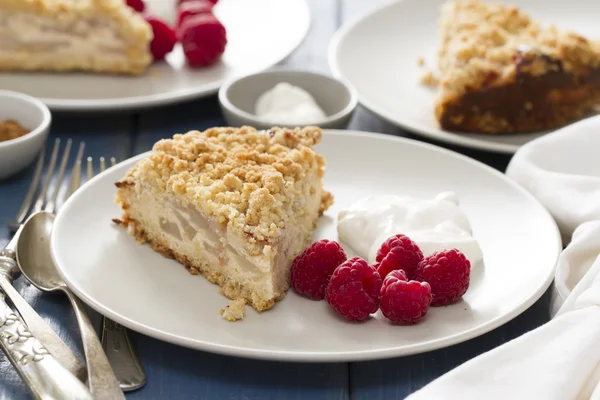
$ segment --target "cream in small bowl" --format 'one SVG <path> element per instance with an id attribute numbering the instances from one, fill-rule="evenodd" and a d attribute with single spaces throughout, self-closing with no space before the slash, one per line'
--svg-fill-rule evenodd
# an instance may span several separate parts
<path id="1" fill-rule="evenodd" d="M 258 98 L 255 104 L 255 112 L 256 116 L 262 119 L 271 121 L 276 124 L 281 125 L 288 125 L 292 124 L 301 125 L 306 125 L 311 123 L 311 121 L 322 120 L 328 117 L 310 93 L 300 87 L 294 86 L 286 82 L 281 82 L 276 84 L 273 88 L 266 91 Z"/>
<path id="2" fill-rule="evenodd" d="M 313 125 L 323 128 L 345 128 L 349 121 L 357 105 L 357 95 L 352 86 L 344 82 L 320 73 L 285 69 L 275 69 L 234 79 L 224 84 L 219 92 L 219 98 L 222 111 L 227 123 L 232 126 L 250 125 L 262 130 L 273 126 L 290 127 Z"/>
<path id="3" fill-rule="evenodd" d="M 49 109 L 39 100 L 25 94 L 9 91 L 0 90 L 0 179 L 8 178 L 24 169 L 31 163 L 42 148 L 47 138 L 51 123 L 51 115 Z"/>

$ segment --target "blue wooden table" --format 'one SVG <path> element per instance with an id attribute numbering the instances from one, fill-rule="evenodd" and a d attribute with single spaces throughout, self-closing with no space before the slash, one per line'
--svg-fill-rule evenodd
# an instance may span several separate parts
<path id="1" fill-rule="evenodd" d="M 131 337 L 147 373 L 148 381 L 145 387 L 127 395 L 127 399 L 226 399 L 230 400 L 355 399 L 401 399 L 458 365 L 548 321 L 549 294 L 547 292 L 535 305 L 514 320 L 483 336 L 448 348 L 413 356 L 374 362 L 309 364 L 258 361 L 221 356 L 182 348 L 135 333 Z M 154 142 L 175 133 L 225 124 L 219 110 L 217 99 L 212 97 L 183 104 L 131 113 L 79 114 L 54 113 L 51 138 L 82 140 L 86 142 L 86 157 L 115 157 L 122 160 L 150 149 Z M 295 67 L 324 71 L 328 71 L 326 60 L 329 38 L 341 24 L 384 1 L 344 0 L 311 0 L 310 4 L 313 18 L 312 27 L 305 41 L 283 64 Z M 60 295 L 42 294 L 22 278 L 15 283 L 22 294 L 81 357 L 82 351 L 75 317 L 65 297 Z M 0 182 L 0 246 L 4 247 L 10 237 L 6 225 L 15 214 L 26 192 L 32 173 L 31 168 L 17 176 Z M 4 355 L 0 353 L 0 399 L 29 399 L 30 395 Z M 360 107 L 348 128 L 416 138 L 387 123 Z M 510 157 L 441 145 L 472 157 L 503 171 Z"/>

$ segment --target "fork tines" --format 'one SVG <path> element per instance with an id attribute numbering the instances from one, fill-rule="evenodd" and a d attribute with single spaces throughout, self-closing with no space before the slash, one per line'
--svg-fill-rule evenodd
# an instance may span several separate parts
<path id="1" fill-rule="evenodd" d="M 58 197 L 61 190 L 72 146 L 72 140 L 68 139 L 62 151 L 62 155 L 59 156 L 61 145 L 61 139 L 55 139 L 48 164 L 42 179 L 42 171 L 44 167 L 46 155 L 46 148 L 42 149 L 38 157 L 32 180 L 27 193 L 22 204 L 13 221 L 8 225 L 10 232 L 15 232 L 24 222 L 27 216 L 36 212 L 44 210 L 52 213 L 56 211 Z M 84 142 L 81 141 L 73 169 L 74 172 L 81 163 L 85 146 Z M 58 170 L 55 177 L 56 164 L 60 159 Z M 48 194 L 51 187 L 51 195 Z M 33 201 L 37 193 L 37 199 Z M 68 192 L 67 197 L 72 193 Z"/>
<path id="2" fill-rule="evenodd" d="M 27 216 L 43 210 L 54 214 L 58 207 L 58 200 L 60 193 L 63 189 L 63 183 L 72 145 L 72 140 L 68 139 L 59 158 L 61 140 L 57 138 L 51 151 L 48 164 L 42 178 L 46 155 L 46 148 L 42 149 L 38 157 L 32 180 L 23 202 L 14 220 L 8 226 L 12 233 L 16 232 L 25 221 Z M 78 189 L 81 184 L 82 163 L 85 143 L 81 141 L 72 168 L 69 183 L 65 189 L 62 198 L 63 202 L 67 199 Z M 89 181 L 94 175 L 93 158 L 87 157 L 86 177 Z M 103 172 L 106 168 L 106 161 L 105 157 L 99 157 L 99 171 Z M 115 157 L 110 157 L 110 166 L 116 165 L 117 161 Z M 55 174 L 56 164 L 60 160 L 57 173 Z M 37 198 L 33 201 L 37 193 Z"/>

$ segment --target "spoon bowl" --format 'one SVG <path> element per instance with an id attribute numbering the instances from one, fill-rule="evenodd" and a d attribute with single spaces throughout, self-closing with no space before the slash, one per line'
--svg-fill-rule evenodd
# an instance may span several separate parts
<path id="1" fill-rule="evenodd" d="M 60 276 L 56 268 L 51 255 L 49 242 L 55 217 L 52 213 L 42 211 L 31 216 L 25 223 L 18 242 L 17 249 L 17 260 L 23 274 L 31 283 L 39 289 L 45 291 L 54 291 L 58 290 L 67 291 L 67 285 Z"/>

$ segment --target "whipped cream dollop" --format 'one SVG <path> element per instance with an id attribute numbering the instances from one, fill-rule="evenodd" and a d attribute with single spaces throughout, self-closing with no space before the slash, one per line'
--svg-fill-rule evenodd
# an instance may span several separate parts
<path id="1" fill-rule="evenodd" d="M 287 125 L 294 124 L 302 125 L 310 123 L 326 118 L 326 114 L 320 107 L 312 95 L 302 88 L 294 86 L 285 82 L 281 82 L 271 89 L 263 93 L 257 100 L 255 106 L 255 115 L 261 118 L 267 119 L 271 122 Z"/>
<path id="2" fill-rule="evenodd" d="M 472 229 L 466 216 L 459 206 L 459 200 L 456 194 L 451 192 L 444 192 L 431 199 L 421 199 L 405 196 L 390 195 L 374 196 L 362 199 L 339 213 L 337 227 L 339 239 L 349 245 L 355 253 L 373 265 L 378 250 L 386 239 L 396 234 L 404 234 L 418 244 L 425 257 L 436 251 L 452 248 L 460 250 L 473 265 L 483 261 L 483 255 L 479 245 L 472 235 Z"/>

